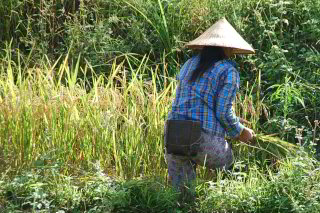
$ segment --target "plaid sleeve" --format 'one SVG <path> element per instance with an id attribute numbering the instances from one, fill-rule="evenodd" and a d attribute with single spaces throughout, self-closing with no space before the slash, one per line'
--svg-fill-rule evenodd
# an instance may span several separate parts
<path id="1" fill-rule="evenodd" d="M 222 86 L 218 92 L 217 96 L 216 109 L 216 116 L 222 126 L 226 131 L 227 135 L 231 137 L 231 138 L 235 138 L 239 136 L 244 128 L 244 126 L 239 122 L 239 118 L 235 116 L 235 115 L 232 109 L 232 103 L 236 96 L 236 93 L 238 89 L 240 80 L 239 74 L 235 68 L 230 67 L 223 73 L 220 79 L 223 83 Z"/>

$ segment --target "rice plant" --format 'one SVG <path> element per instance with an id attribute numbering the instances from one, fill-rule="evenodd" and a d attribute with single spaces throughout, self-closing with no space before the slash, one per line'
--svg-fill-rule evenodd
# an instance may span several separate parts
<path id="1" fill-rule="evenodd" d="M 121 64 L 114 64 L 107 82 L 105 76 L 92 77 L 93 83 L 91 91 L 87 93 L 86 86 L 86 79 L 80 80 L 77 75 L 89 68 L 79 68 L 79 59 L 73 69 L 67 64 L 68 54 L 64 59 L 51 65 L 46 63 L 26 70 L 25 78 L 16 81 L 13 73 L 22 68 L 11 62 L 9 56 L 2 62 L 5 75 L 1 78 L 1 84 L 5 95 L 1 96 L 2 123 L 1 130 L 1 145 L 3 152 L 2 157 L 5 161 L 5 168 L 11 167 L 28 167 L 38 165 L 47 166 L 57 164 L 64 165 L 65 172 L 79 171 L 83 168 L 91 168 L 98 160 L 107 173 L 125 178 L 137 177 L 142 175 L 147 176 L 155 173 L 164 174 L 162 133 L 165 115 L 170 102 L 170 93 L 174 90 L 175 84 L 173 80 L 163 91 L 157 89 L 159 75 L 153 74 L 149 80 L 144 79 L 145 72 L 148 68 L 145 64 L 148 60 L 146 56 L 137 70 L 129 70 Z M 56 77 L 52 75 L 56 71 Z"/>

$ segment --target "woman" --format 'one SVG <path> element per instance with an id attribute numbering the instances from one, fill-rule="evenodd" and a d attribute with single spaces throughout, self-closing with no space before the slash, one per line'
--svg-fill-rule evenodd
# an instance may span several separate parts
<path id="1" fill-rule="evenodd" d="M 234 29 L 224 18 L 216 23 L 199 37 L 187 44 L 187 47 L 201 50 L 200 54 L 192 57 L 182 67 L 178 78 L 179 82 L 176 92 L 176 97 L 172 105 L 172 109 L 168 116 L 165 128 L 165 141 L 166 153 L 165 155 L 168 166 L 168 174 L 172 185 L 176 188 L 181 189 L 185 184 L 193 181 L 196 177 L 195 165 L 201 165 L 212 169 L 219 168 L 227 168 L 232 164 L 233 158 L 231 147 L 225 139 L 225 135 L 245 142 L 253 138 L 254 131 L 240 124 L 240 119 L 236 117 L 232 109 L 232 103 L 239 88 L 240 81 L 239 74 L 235 67 L 235 63 L 227 59 L 236 54 L 250 54 L 255 52 L 252 48 Z"/>

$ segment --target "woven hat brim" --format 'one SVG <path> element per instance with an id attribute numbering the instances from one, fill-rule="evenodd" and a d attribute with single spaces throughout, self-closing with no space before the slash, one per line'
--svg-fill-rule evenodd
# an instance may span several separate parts
<path id="1" fill-rule="evenodd" d="M 246 49 L 239 49 L 232 47 L 228 47 L 224 46 L 223 48 L 232 48 L 232 53 L 235 54 L 255 54 L 255 50 L 254 49 L 250 50 Z M 217 46 L 221 47 L 221 45 L 187 45 L 185 46 L 191 49 L 196 49 L 201 50 L 203 47 L 208 46 Z"/>
<path id="2" fill-rule="evenodd" d="M 196 49 L 201 49 L 206 46 L 216 46 L 228 48 L 232 48 L 234 54 L 254 54 L 255 52 L 254 50 L 240 35 L 231 25 L 225 18 L 223 18 L 217 22 L 196 39 L 186 44 L 186 47 Z"/>

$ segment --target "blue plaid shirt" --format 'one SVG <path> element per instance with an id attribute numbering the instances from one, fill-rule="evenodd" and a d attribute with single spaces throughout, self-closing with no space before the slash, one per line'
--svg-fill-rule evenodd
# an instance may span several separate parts
<path id="1" fill-rule="evenodd" d="M 189 82 L 193 71 L 197 67 L 201 57 L 197 55 L 188 60 L 183 66 L 180 71 L 180 75 L 178 76 L 179 84 L 176 90 L 176 97 L 172 105 L 172 109 L 168 116 L 168 120 L 195 120 L 201 122 L 203 130 L 216 136 L 223 137 L 227 134 L 229 137 L 234 138 L 240 135 L 244 127 L 239 121 L 239 117 L 236 117 L 232 109 L 232 103 L 239 88 L 240 80 L 239 74 L 235 67 L 235 62 L 228 60 L 222 60 L 215 63 L 201 76 L 197 78 L 195 82 Z"/>

